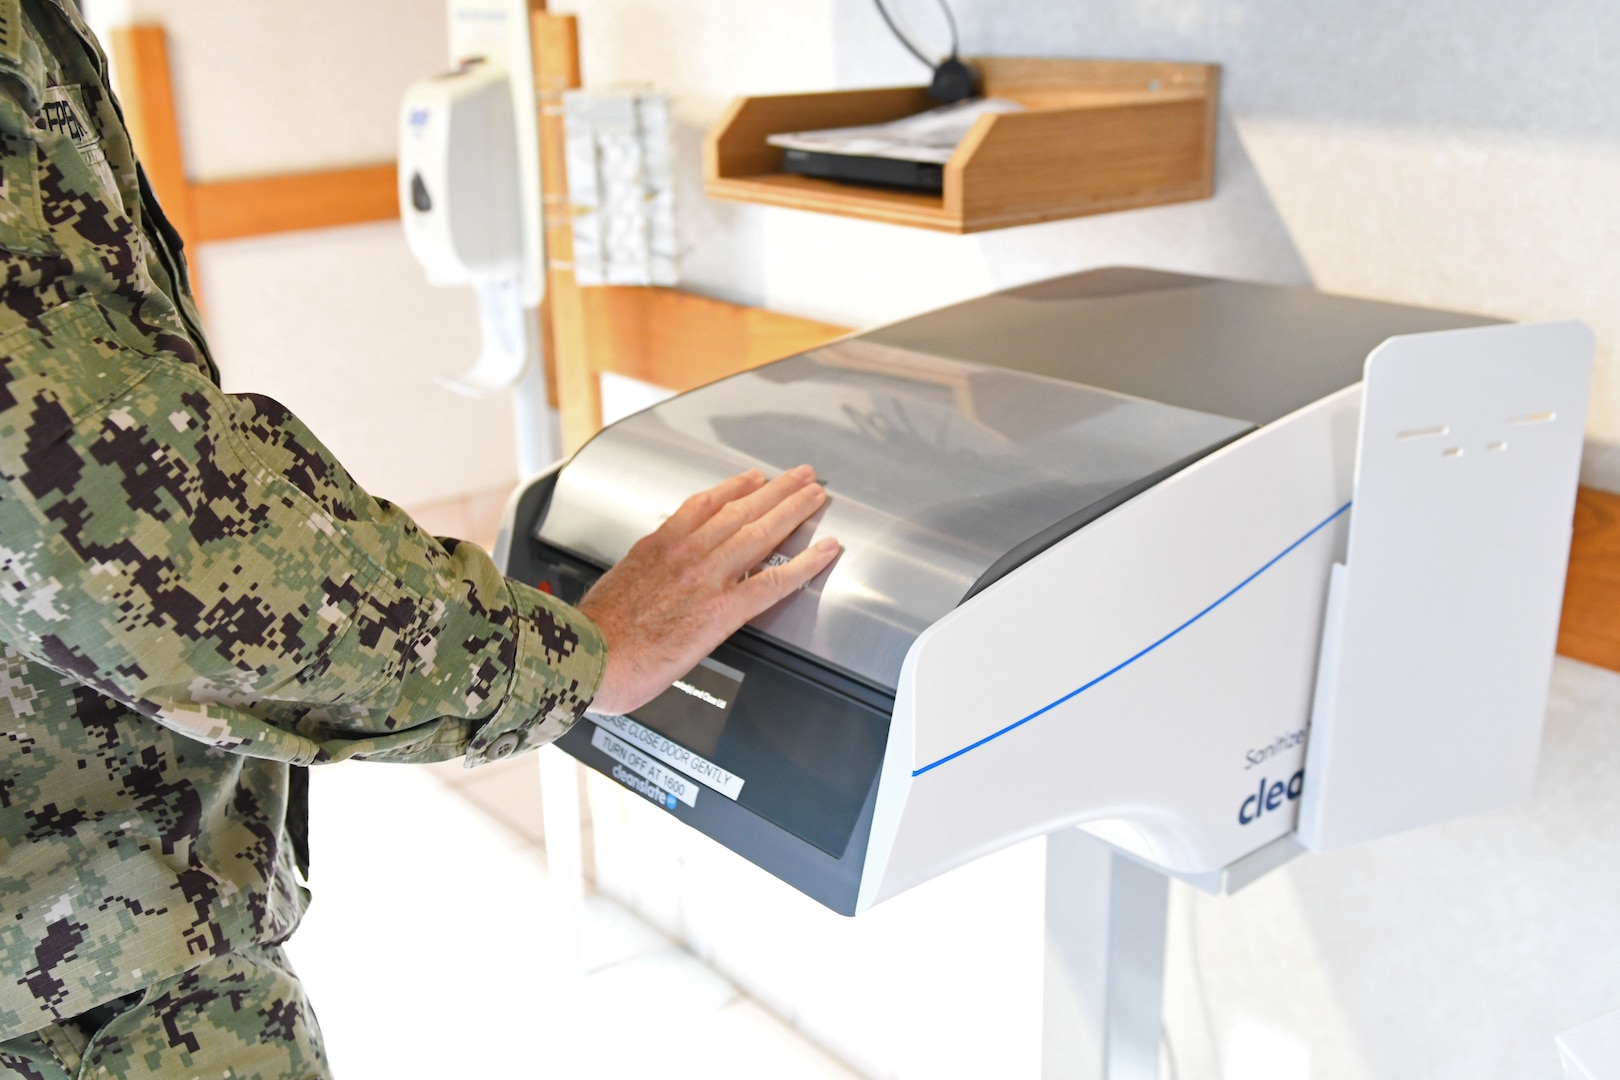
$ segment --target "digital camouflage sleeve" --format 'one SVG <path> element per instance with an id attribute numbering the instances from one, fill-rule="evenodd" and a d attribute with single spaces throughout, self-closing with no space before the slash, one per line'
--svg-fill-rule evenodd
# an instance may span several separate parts
<path id="1" fill-rule="evenodd" d="M 191 298 L 179 245 L 138 171 L 99 48 L 63 0 L 0 0 L 0 1043 L 245 946 L 280 941 L 293 931 L 307 899 L 297 879 L 289 817 L 301 814 L 290 766 L 339 760 L 434 761 L 465 753 L 469 766 L 549 742 L 574 722 L 596 690 L 606 653 L 596 628 L 575 611 L 502 575 L 479 548 L 427 536 L 403 513 L 365 493 L 300 422 L 272 399 L 221 393 Z"/>

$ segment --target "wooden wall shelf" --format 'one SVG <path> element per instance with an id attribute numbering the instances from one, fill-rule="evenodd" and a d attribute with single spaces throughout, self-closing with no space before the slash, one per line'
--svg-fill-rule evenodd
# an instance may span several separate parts
<path id="1" fill-rule="evenodd" d="M 917 113 L 936 105 L 921 86 L 739 98 L 710 131 L 705 144 L 706 192 L 716 198 L 822 212 L 953 233 L 967 233 L 1119 210 L 1207 198 L 1212 195 L 1219 68 L 1210 64 L 1008 58 L 974 59 L 986 94 L 1016 100 L 1028 110 L 981 117 L 946 166 L 942 196 L 858 185 L 782 173 L 782 151 L 765 142 L 770 134 L 882 122 Z"/>

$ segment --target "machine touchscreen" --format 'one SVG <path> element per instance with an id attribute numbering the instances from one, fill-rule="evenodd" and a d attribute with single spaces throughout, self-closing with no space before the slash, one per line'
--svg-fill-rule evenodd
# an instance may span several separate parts
<path id="1" fill-rule="evenodd" d="M 714 754 L 743 682 L 744 673 L 710 658 L 702 660 L 699 665 L 652 701 L 634 712 L 635 719 L 697 754 L 707 757 Z"/>
<path id="2" fill-rule="evenodd" d="M 595 721 L 633 750 L 653 756 L 672 782 L 695 781 L 697 786 L 676 793 L 692 806 L 703 799 L 727 798 L 836 858 L 842 856 L 881 763 L 887 731 L 887 714 L 815 684 L 800 675 L 733 645 L 726 645 L 651 702 L 624 718 L 604 717 Z"/>

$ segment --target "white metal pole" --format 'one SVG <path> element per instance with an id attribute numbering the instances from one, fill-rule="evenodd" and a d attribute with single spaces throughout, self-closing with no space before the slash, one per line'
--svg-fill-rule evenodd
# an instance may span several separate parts
<path id="1" fill-rule="evenodd" d="M 572 757 L 553 746 L 545 746 L 538 751 L 544 834 L 546 850 L 551 923 L 560 955 L 561 971 L 577 978 L 584 975 L 584 862 L 578 767 Z"/>
<path id="2" fill-rule="evenodd" d="M 544 375 L 543 350 L 537 309 L 527 309 L 524 313 L 525 362 L 523 372 L 511 389 L 520 479 L 532 477 L 550 467 L 561 456 L 558 425 L 548 400 L 548 391 Z"/>
<path id="3" fill-rule="evenodd" d="M 1042 1080 L 1157 1080 L 1162 1027 L 1162 996 L 1169 881 L 1164 875 L 1123 856 L 1078 829 L 1065 829 L 1047 836 L 1045 969 L 1043 995 Z"/>

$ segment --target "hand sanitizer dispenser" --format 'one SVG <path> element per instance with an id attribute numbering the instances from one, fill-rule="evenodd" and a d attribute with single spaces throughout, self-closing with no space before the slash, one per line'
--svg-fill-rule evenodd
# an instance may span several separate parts
<path id="1" fill-rule="evenodd" d="M 482 342 L 477 362 L 460 375 L 438 377 L 443 386 L 472 397 L 514 390 L 521 469 L 526 473 L 538 471 L 554 458 L 553 431 L 540 364 L 540 343 L 536 312 L 544 291 L 539 149 L 527 6 L 522 0 L 451 0 L 449 6 L 452 71 L 416 82 L 406 92 L 400 114 L 399 199 L 407 243 L 434 285 L 471 285 L 477 293 Z"/>
<path id="2" fill-rule="evenodd" d="M 508 74 L 482 60 L 472 60 L 453 72 L 417 82 L 407 90 L 401 113 L 399 189 L 403 225 L 408 245 L 434 284 L 443 286 L 517 280 L 522 272 L 523 223 L 520 201 L 516 133 Z"/>

